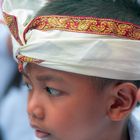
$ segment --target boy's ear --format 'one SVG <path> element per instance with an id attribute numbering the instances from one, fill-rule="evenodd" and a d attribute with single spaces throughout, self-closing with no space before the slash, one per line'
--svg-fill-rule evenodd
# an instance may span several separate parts
<path id="1" fill-rule="evenodd" d="M 139 103 L 140 101 L 140 89 L 139 89 L 137 95 L 137 99 Z"/>
<path id="2" fill-rule="evenodd" d="M 137 93 L 138 89 L 137 88 L 134 84 L 130 83 L 124 83 L 117 85 L 113 88 L 111 94 L 109 95 L 111 95 L 108 104 L 109 102 L 108 107 L 108 114 L 109 118 L 113 121 L 118 121 L 122 120 L 128 116 L 136 104 L 137 100 Z"/>

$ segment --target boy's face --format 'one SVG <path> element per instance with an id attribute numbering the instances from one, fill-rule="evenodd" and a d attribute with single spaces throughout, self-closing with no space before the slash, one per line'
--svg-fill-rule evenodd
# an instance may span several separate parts
<path id="1" fill-rule="evenodd" d="M 29 93 L 28 106 L 28 112 L 30 120 L 31 125 L 35 128 L 36 135 L 43 140 L 45 139 L 50 140 L 91 140 L 95 139 L 97 140 L 106 127 L 106 123 L 107 119 L 106 114 L 106 102 L 108 97 L 106 93 L 107 91 L 103 91 L 105 93 L 100 93 L 96 88 L 97 85 L 93 82 L 90 77 L 81 75 L 64 72 L 42 67 L 34 64 L 29 64 L 26 68 L 26 74 L 24 74 L 25 81 L 28 85 L 30 94 Z"/>

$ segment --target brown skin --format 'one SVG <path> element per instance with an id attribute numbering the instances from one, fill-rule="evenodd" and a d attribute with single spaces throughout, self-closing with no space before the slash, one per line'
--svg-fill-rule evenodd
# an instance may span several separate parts
<path id="1" fill-rule="evenodd" d="M 127 120 L 128 116 L 136 104 L 136 99 L 137 87 L 130 83 L 117 84 L 113 84 L 107 87 L 101 92 L 97 89 L 97 84 L 92 81 L 91 77 L 60 71 L 42 67 L 35 64 L 29 64 L 26 68 L 26 73 L 24 73 L 24 79 L 30 88 L 30 92 L 28 102 L 28 112 L 30 120 L 31 125 L 42 130 L 51 134 L 47 140 L 113 140 L 129 140 L 127 129 Z M 50 88 L 52 88 L 50 92 Z"/>
<path id="2" fill-rule="evenodd" d="M 137 98 L 140 103 L 140 88 L 137 95 Z"/>

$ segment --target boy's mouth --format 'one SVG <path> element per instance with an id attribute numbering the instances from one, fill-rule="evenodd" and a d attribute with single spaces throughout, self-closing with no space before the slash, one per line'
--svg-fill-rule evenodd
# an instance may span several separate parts
<path id="1" fill-rule="evenodd" d="M 41 131 L 41 130 L 36 129 L 35 132 L 36 136 L 39 138 L 46 138 L 51 135 L 49 134 L 51 133 Z"/>
<path id="2" fill-rule="evenodd" d="M 35 128 L 35 133 L 36 137 L 41 138 L 39 139 L 48 138 L 51 134 L 38 127 L 36 127 L 36 126 L 31 124 L 31 126 L 34 130 Z"/>

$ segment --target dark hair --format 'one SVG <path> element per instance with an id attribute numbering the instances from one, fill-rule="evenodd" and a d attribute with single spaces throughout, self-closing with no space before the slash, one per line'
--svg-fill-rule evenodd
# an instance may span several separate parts
<path id="1" fill-rule="evenodd" d="M 111 79 L 105 78 L 93 77 L 93 81 L 94 80 L 97 82 L 98 86 L 98 88 L 102 90 L 103 89 L 109 85 L 114 83 L 119 84 L 126 82 L 129 82 L 133 84 L 138 88 L 140 87 L 140 80 L 132 81 L 134 80 L 121 80 Z"/>
<path id="2" fill-rule="evenodd" d="M 118 20 L 130 22 L 140 25 L 140 16 L 139 18 L 140 12 L 140 7 L 137 1 L 138 0 L 51 0 L 38 12 L 37 16 L 42 15 L 65 15 L 84 16 L 92 16 L 100 18 L 112 18 Z"/>

